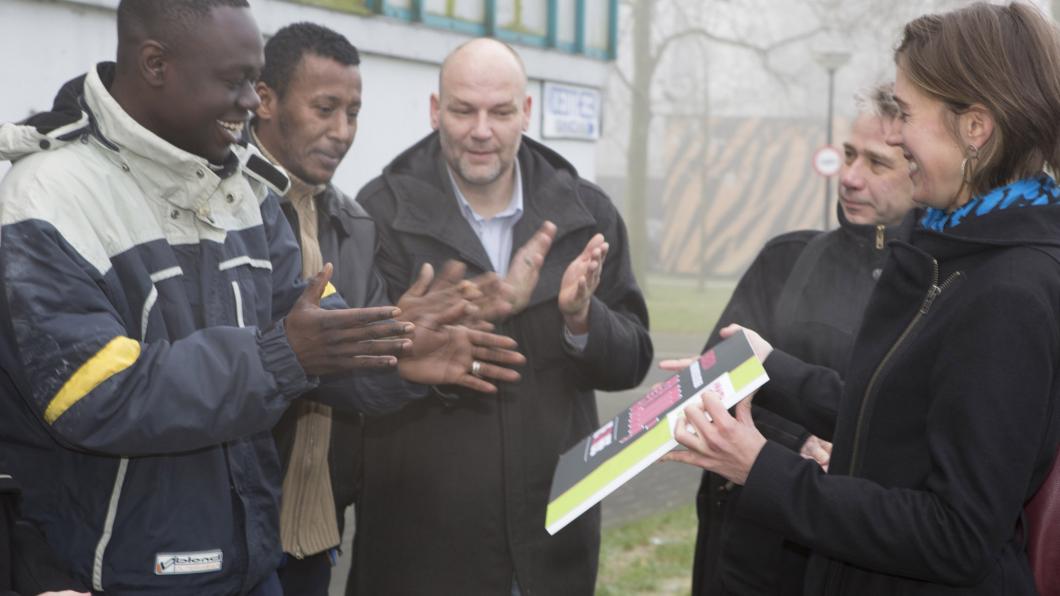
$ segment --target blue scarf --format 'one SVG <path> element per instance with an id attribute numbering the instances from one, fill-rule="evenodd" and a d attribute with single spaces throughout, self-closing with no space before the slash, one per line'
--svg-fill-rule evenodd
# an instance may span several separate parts
<path id="1" fill-rule="evenodd" d="M 919 223 L 923 228 L 936 231 L 941 231 L 959 225 L 964 219 L 979 217 L 992 212 L 1014 207 L 1049 205 L 1060 203 L 1060 186 L 1047 174 L 1041 173 L 1033 177 L 1022 179 L 994 189 L 985 194 L 972 198 L 969 202 L 952 212 L 948 212 L 935 208 L 928 208 Z"/>

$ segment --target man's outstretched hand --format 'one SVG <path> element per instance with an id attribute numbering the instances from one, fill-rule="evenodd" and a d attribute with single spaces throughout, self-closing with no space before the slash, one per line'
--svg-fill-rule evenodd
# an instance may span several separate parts
<path id="1" fill-rule="evenodd" d="M 418 327 L 411 354 L 399 359 L 398 370 L 404 379 L 417 383 L 438 385 L 449 384 L 458 385 L 484 393 L 494 393 L 497 389 L 493 382 L 519 382 L 521 375 L 509 367 L 522 365 L 526 361 L 524 356 L 516 351 L 516 341 L 508 337 L 455 325 L 448 325 L 437 329 Z"/>
<path id="2" fill-rule="evenodd" d="M 316 376 L 340 373 L 359 368 L 385 368 L 397 365 L 397 358 L 409 350 L 412 342 L 408 339 L 415 326 L 408 322 L 392 320 L 401 314 L 396 307 L 352 308 L 337 310 L 325 310 L 320 307 L 321 297 L 332 275 L 333 267 L 329 262 L 321 272 L 312 278 L 285 320 L 285 328 L 288 341 L 307 375 Z"/>
<path id="3" fill-rule="evenodd" d="M 508 302 L 497 297 L 501 287 L 495 274 L 486 274 L 471 280 L 464 280 L 465 265 L 450 260 L 443 266 L 441 274 L 435 280 L 432 266 L 424 264 L 416 281 L 397 303 L 402 312 L 400 318 L 415 324 L 411 349 L 399 359 L 399 373 L 407 380 L 423 384 L 456 384 L 481 392 L 492 393 L 497 389 L 488 379 L 515 383 L 520 377 L 517 372 L 506 367 L 524 364 L 525 358 L 515 350 L 516 342 L 510 338 L 467 327 L 462 324 L 474 325 L 484 323 L 480 317 L 485 313 L 507 312 Z M 471 372 L 477 360 L 477 376 Z"/>
<path id="4" fill-rule="evenodd" d="M 463 263 L 451 259 L 443 265 L 441 273 L 435 277 L 433 267 L 425 262 L 416 281 L 399 300 L 397 305 L 402 311 L 401 319 L 422 326 L 436 328 L 442 325 L 459 324 L 490 330 L 491 326 L 484 322 L 506 316 L 511 310 L 511 288 L 493 272 L 485 273 L 470 279 L 464 279 L 466 267 Z"/>
<path id="5" fill-rule="evenodd" d="M 517 314 L 527 307 L 533 291 L 537 284 L 541 268 L 548 253 L 557 230 L 556 226 L 552 222 L 546 221 L 533 236 L 512 257 L 505 282 L 511 288 L 510 292 L 511 314 Z"/>
<path id="6" fill-rule="evenodd" d="M 399 299 L 397 305 L 401 312 L 400 319 L 411 322 L 418 326 L 435 327 L 462 322 L 476 315 L 478 308 L 472 301 L 478 296 L 479 292 L 472 281 L 464 279 L 465 265 L 455 260 L 450 260 L 445 263 L 440 274 L 436 278 L 433 267 L 428 263 L 424 263 L 417 279 Z"/>

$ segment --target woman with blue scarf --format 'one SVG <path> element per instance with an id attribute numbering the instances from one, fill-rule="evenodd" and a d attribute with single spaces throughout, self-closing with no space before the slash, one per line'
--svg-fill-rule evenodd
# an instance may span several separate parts
<path id="1" fill-rule="evenodd" d="M 1032 6 L 976 4 L 959 11 L 918 18 L 907 25 L 896 53 L 896 98 L 903 111 L 887 141 L 904 149 L 914 186 L 914 200 L 924 207 L 908 220 L 905 239 L 897 241 L 867 309 L 844 381 L 830 370 L 801 363 L 747 330 L 775 386 L 771 403 L 761 403 L 835 444 L 829 470 L 765 440 L 755 427 L 745 401 L 732 417 L 711 393 L 686 412 L 688 424 L 678 424 L 677 439 L 690 450 L 668 456 L 718 473 L 744 487 L 738 511 L 814 550 L 803 591 L 809 595 L 1031 595 L 1037 593 L 1024 546 L 1023 507 L 1041 485 L 1057 451 L 1060 420 L 1060 188 L 1044 170 L 1060 171 L 1060 43 L 1053 26 Z"/>

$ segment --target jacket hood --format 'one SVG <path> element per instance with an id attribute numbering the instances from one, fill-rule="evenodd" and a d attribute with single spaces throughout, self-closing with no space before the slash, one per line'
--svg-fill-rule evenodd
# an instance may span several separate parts
<path id="1" fill-rule="evenodd" d="M 53 101 L 52 110 L 39 113 L 20 123 L 0 125 L 0 158 L 14 161 L 33 153 L 52 150 L 89 135 L 115 154 L 122 152 L 135 155 L 147 163 L 157 164 L 159 168 L 147 168 L 148 172 L 155 171 L 157 176 L 147 175 L 149 186 L 162 188 L 161 194 L 169 196 L 175 194 L 171 179 L 174 175 L 194 179 L 197 171 L 206 171 L 208 164 L 205 159 L 185 152 L 153 134 L 128 115 L 107 91 L 113 81 L 116 68 L 114 62 L 101 62 L 94 69 L 63 84 Z M 255 148 L 249 147 L 245 144 L 234 146 L 229 158 L 217 175 L 226 177 L 241 169 L 248 178 L 282 195 L 290 184 L 285 173 L 265 160 Z"/>
<path id="2" fill-rule="evenodd" d="M 54 98 L 51 110 L 36 113 L 20 123 L 0 123 L 0 160 L 15 161 L 30 154 L 53 149 L 74 141 L 94 130 L 95 124 L 90 113 L 83 105 L 82 98 L 87 73 L 64 83 Z M 97 67 L 98 75 L 108 86 L 113 79 L 115 64 L 111 62 L 102 62 Z"/>

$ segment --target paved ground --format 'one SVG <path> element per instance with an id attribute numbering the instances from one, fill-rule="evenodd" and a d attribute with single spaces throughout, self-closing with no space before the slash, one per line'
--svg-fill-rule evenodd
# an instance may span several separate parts
<path id="1" fill-rule="evenodd" d="M 656 463 L 602 501 L 602 519 L 605 527 L 622 524 L 654 511 L 659 507 L 670 508 L 693 501 L 700 475 L 696 470 L 684 465 L 669 463 Z M 666 378 L 669 374 L 653 366 L 644 383 L 635 390 L 611 393 L 598 392 L 597 398 L 600 420 L 605 421 L 627 407 L 646 392 L 651 385 Z M 704 339 L 694 337 L 653 334 L 655 349 L 655 365 L 662 359 L 688 356 L 700 352 Z M 646 503 L 652 503 L 656 509 L 644 509 Z"/>
<path id="2" fill-rule="evenodd" d="M 699 482 L 699 474 L 696 469 L 674 463 L 656 463 L 616 491 L 602 501 L 603 526 L 608 527 L 622 524 L 663 508 L 670 508 L 692 502 Z M 697 353 L 702 347 L 704 337 L 652 333 L 655 349 L 655 362 L 644 383 L 637 389 L 614 393 L 598 392 L 597 401 L 600 419 L 606 421 L 644 394 L 651 385 L 667 377 L 668 373 L 658 370 L 657 363 L 662 359 L 688 356 Z M 342 596 L 342 591 L 349 568 L 349 556 L 343 556 L 334 570 L 330 592 L 331 596 Z M 343 550 L 349 553 L 352 532 L 346 531 Z M 348 529 L 355 527 L 353 517 L 348 512 L 346 523 Z"/>

